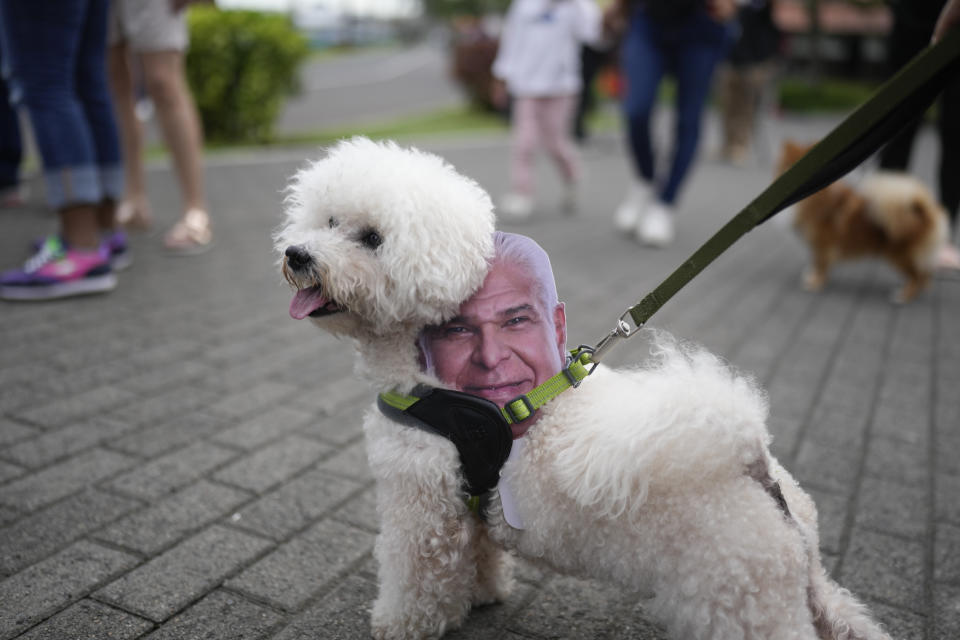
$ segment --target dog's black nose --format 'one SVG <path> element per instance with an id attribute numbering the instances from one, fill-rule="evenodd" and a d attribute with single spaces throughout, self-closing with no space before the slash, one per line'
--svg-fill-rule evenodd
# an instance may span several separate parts
<path id="1" fill-rule="evenodd" d="M 312 261 L 312 257 L 302 246 L 292 245 L 286 249 L 285 254 L 288 264 L 291 269 L 297 270 L 302 269 L 309 265 Z"/>

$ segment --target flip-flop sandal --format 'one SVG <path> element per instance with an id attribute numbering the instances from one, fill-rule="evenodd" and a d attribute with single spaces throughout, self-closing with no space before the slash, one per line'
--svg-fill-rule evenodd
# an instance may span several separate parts
<path id="1" fill-rule="evenodd" d="M 208 214 L 200 209 L 190 209 L 185 213 L 184 217 L 169 230 L 164 239 L 164 245 L 170 255 L 196 255 L 206 252 L 212 245 L 212 234 Z"/>
<path id="2" fill-rule="evenodd" d="M 153 221 L 149 206 L 145 204 L 141 206 L 137 206 L 131 200 L 123 200 L 117 207 L 115 217 L 118 224 L 128 230 L 135 231 L 144 231 L 150 229 Z"/>

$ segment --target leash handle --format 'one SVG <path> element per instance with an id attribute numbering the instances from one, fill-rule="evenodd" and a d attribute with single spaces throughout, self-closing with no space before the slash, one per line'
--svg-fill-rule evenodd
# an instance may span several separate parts
<path id="1" fill-rule="evenodd" d="M 946 83 L 960 73 L 960 28 L 953 29 L 938 42 L 916 56 L 791 167 L 709 239 L 659 285 L 636 304 L 627 309 L 611 332 L 597 343 L 590 360 L 598 363 L 613 345 L 631 336 L 641 327 L 676 293 L 746 233 L 792 204 L 816 192 L 843 176 L 880 148 L 910 121 L 921 116 L 937 97 Z M 634 325 L 633 329 L 624 321 L 628 315 Z"/>

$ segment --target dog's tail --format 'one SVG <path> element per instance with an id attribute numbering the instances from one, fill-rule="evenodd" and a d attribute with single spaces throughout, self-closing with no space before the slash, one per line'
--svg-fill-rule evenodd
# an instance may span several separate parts
<path id="1" fill-rule="evenodd" d="M 893 172 L 881 172 L 864 180 L 859 187 L 866 202 L 865 212 L 869 218 L 882 228 L 889 239 L 894 243 L 905 242 L 915 243 L 929 237 L 937 237 L 941 229 L 945 232 L 947 216 L 944 209 L 924 184 L 909 174 Z"/>

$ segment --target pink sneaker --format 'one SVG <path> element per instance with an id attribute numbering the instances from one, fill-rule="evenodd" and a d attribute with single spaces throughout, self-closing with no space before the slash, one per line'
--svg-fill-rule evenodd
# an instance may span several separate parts
<path id="1" fill-rule="evenodd" d="M 116 279 L 110 264 L 110 250 L 105 244 L 95 250 L 66 249 L 57 236 L 49 236 L 35 255 L 28 260 L 22 268 L 4 272 L 0 278 L 0 298 L 11 300 L 46 300 L 109 291 L 116 287 Z"/>

